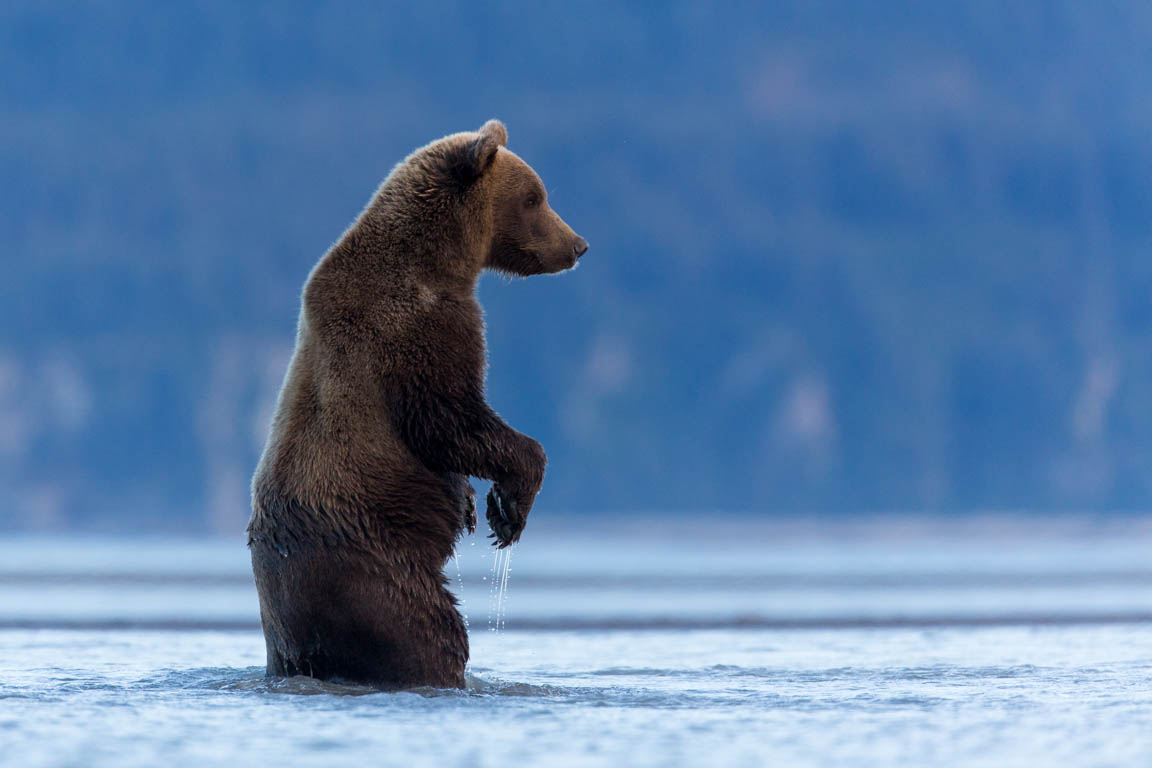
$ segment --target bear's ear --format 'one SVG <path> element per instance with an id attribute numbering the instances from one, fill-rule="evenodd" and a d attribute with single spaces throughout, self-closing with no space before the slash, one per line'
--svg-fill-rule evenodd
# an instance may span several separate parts
<path id="1" fill-rule="evenodd" d="M 503 123 L 495 119 L 490 119 L 477 132 L 483 136 L 490 136 L 497 142 L 498 146 L 507 146 L 507 130 Z"/>
<path id="2" fill-rule="evenodd" d="M 451 159 L 450 170 L 456 181 L 463 187 L 469 186 L 481 176 L 492 163 L 500 147 L 506 145 L 507 133 L 503 124 L 496 120 L 488 120 L 477 133 L 477 137 L 464 143 Z"/>

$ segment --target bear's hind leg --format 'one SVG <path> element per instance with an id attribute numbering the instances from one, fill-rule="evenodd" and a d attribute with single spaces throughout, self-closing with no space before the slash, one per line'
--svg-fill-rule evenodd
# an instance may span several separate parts
<path id="1" fill-rule="evenodd" d="M 334 676 L 392 688 L 432 687 L 447 688 L 465 688 L 464 670 L 468 659 L 467 631 L 454 599 L 438 577 L 432 578 L 400 584 L 390 579 L 374 578 L 361 585 L 359 598 L 347 601 L 348 610 L 341 627 L 333 627 L 332 641 L 322 644 Z"/>

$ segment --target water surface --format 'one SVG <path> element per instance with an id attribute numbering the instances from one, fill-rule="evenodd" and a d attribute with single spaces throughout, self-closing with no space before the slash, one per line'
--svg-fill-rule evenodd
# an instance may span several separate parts
<path id="1" fill-rule="evenodd" d="M 462 544 L 460 573 L 473 642 L 469 690 L 390 693 L 305 679 L 267 680 L 243 547 L 228 541 L 6 539 L 0 546 L 0 763 L 24 766 L 336 765 L 817 765 L 1143 765 L 1152 763 L 1152 573 L 1147 563 L 1149 531 L 1142 521 L 1105 525 L 1095 521 L 934 523 L 890 520 L 849 529 L 772 523 L 725 526 L 602 524 L 598 531 L 539 525 L 512 554 L 503 598 L 491 585 L 504 577 L 487 548 Z"/>

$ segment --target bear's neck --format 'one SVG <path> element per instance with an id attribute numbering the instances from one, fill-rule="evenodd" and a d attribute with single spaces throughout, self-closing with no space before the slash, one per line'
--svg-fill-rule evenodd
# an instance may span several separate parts
<path id="1" fill-rule="evenodd" d="M 483 217 L 470 215 L 468 211 L 445 211 L 443 207 L 424 205 L 397 206 L 394 200 L 382 200 L 378 197 L 349 232 L 353 252 L 361 258 L 383 259 L 381 277 L 392 280 L 412 280 L 436 292 L 464 296 L 473 295 L 486 258 L 486 241 L 490 236 Z"/>

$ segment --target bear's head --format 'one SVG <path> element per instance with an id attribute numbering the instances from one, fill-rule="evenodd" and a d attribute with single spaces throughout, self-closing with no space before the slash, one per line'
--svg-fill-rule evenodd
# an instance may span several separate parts
<path id="1" fill-rule="evenodd" d="M 453 152 L 449 153 L 452 175 L 469 196 L 477 196 L 483 201 L 491 233 L 485 246 L 484 267 L 509 274 L 521 276 L 561 272 L 572 268 L 588 248 L 587 242 L 573 231 L 548 204 L 547 192 L 540 178 L 528 164 L 506 148 L 507 134 L 504 124 L 496 120 L 490 120 L 474 134 L 459 134 Z"/>

